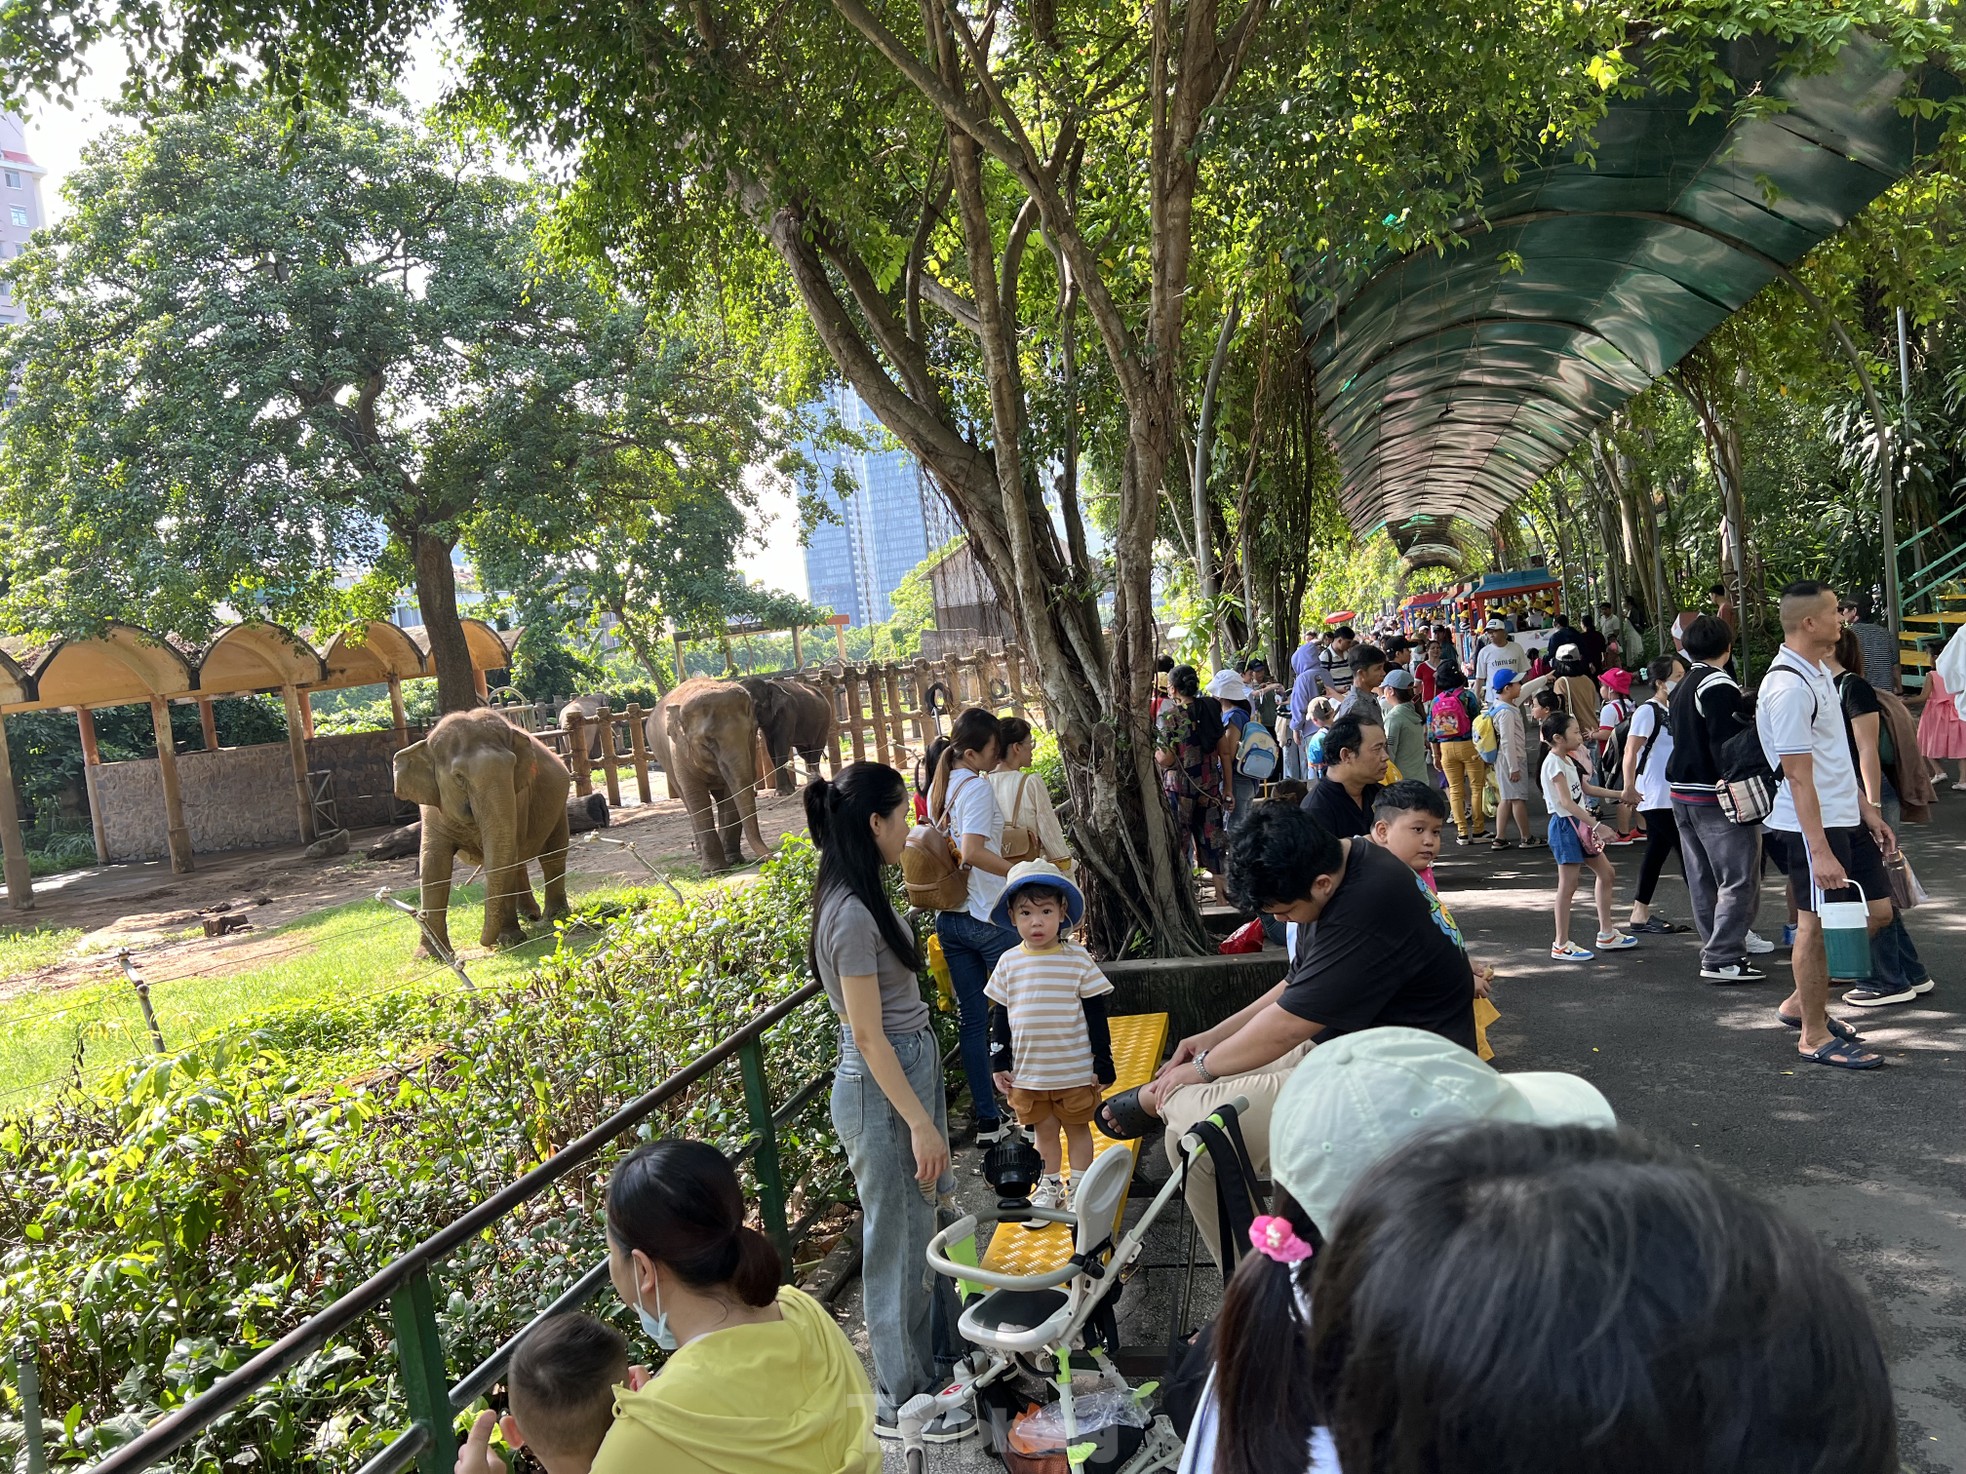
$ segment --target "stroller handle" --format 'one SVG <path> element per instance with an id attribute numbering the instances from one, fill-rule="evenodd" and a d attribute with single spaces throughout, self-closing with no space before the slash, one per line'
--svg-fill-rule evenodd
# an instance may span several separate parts
<path id="1" fill-rule="evenodd" d="M 996 1211 L 965 1215 L 933 1236 L 926 1250 L 927 1263 L 931 1269 L 945 1277 L 1012 1290 L 1031 1290 L 1051 1288 L 1070 1280 L 1080 1272 L 1077 1265 L 1068 1261 L 1057 1269 L 1034 1275 L 1014 1275 L 954 1261 L 947 1256 L 948 1243 L 971 1237 L 979 1226 L 1011 1220 L 1022 1222 L 1039 1218 L 1070 1225 L 1078 1222 L 1073 1215 L 1053 1210 L 1021 1209 L 1012 1214 Z"/>

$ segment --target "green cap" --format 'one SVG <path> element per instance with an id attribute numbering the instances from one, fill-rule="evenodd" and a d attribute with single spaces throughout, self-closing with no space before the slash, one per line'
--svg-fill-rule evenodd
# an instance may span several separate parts
<path id="1" fill-rule="evenodd" d="M 1451 1123 L 1489 1120 L 1549 1125 L 1574 1124 L 1608 1128 L 1617 1124 L 1611 1107 L 1596 1087 L 1578 1076 L 1561 1073 L 1500 1073 L 1469 1051 L 1437 1035 L 1412 1028 L 1389 1026 L 1352 1033 L 1312 1049 L 1281 1090 L 1270 1122 L 1271 1175 L 1324 1233 L 1331 1233 L 1339 1203 L 1355 1182 L 1407 1137 Z"/>

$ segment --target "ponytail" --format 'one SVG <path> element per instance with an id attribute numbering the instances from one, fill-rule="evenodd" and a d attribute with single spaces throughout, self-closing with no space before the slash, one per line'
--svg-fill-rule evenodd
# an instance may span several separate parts
<path id="1" fill-rule="evenodd" d="M 994 744 L 1001 756 L 1002 736 L 1000 720 L 996 715 L 980 707 L 970 707 L 961 712 L 953 724 L 947 744 L 942 750 L 935 765 L 927 799 L 930 818 L 935 821 L 943 811 L 950 779 L 956 760 L 974 751 L 980 751 Z"/>
<path id="2" fill-rule="evenodd" d="M 1307 1284 L 1313 1260 L 1283 1265 L 1256 1251 L 1244 1256 L 1225 1292 L 1213 1342 L 1216 1353 L 1216 1387 L 1221 1423 L 1213 1469 L 1204 1474 L 1263 1474 L 1304 1467 L 1314 1422 L 1310 1401 L 1311 1361 L 1307 1322 L 1299 1305 L 1299 1284 Z M 1275 1189 L 1273 1211 L 1288 1220 L 1302 1239 L 1321 1248 L 1316 1228 L 1282 1188 Z"/>
<path id="3" fill-rule="evenodd" d="M 722 1291 L 755 1308 L 773 1303 L 785 1268 L 773 1244 L 745 1224 L 745 1204 L 735 1171 L 722 1152 L 707 1143 L 681 1139 L 665 1139 L 643 1144 L 621 1161 L 608 1181 L 605 1207 L 608 1233 L 626 1251 L 639 1251 L 696 1291 Z"/>

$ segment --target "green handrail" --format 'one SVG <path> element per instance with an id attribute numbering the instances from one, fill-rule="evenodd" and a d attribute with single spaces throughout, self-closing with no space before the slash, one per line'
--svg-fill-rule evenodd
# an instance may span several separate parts
<path id="1" fill-rule="evenodd" d="M 358 1474 L 397 1474 L 414 1464 L 421 1474 L 452 1474 L 457 1451 L 453 1414 L 489 1389 L 501 1374 L 523 1329 L 456 1384 L 449 1383 L 432 1273 L 443 1259 L 583 1165 L 735 1055 L 743 1072 L 749 1133 L 736 1156 L 753 1159 L 765 1229 L 790 1269 L 790 1249 L 818 1209 L 794 1226 L 785 1221 L 787 1195 L 777 1148 L 777 1130 L 811 1105 L 832 1075 L 830 1067 L 812 1077 L 774 1112 L 763 1067 L 764 1033 L 822 994 L 815 980 L 763 1011 L 571 1144 L 396 1259 L 189 1402 L 155 1421 L 138 1436 L 87 1469 L 84 1474 L 135 1474 L 169 1457 L 359 1319 L 387 1305 L 411 1426 L 363 1466 Z M 561 1295 L 543 1315 L 573 1309 L 593 1298 L 607 1278 L 605 1259 Z"/>

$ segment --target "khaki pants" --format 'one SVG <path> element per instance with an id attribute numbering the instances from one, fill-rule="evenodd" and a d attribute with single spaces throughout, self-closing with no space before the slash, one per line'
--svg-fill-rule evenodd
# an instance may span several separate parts
<path id="1" fill-rule="evenodd" d="M 1269 1175 L 1270 1120 L 1277 1097 L 1290 1075 L 1313 1046 L 1308 1040 L 1262 1069 L 1208 1083 L 1185 1085 L 1171 1092 L 1162 1103 L 1162 1116 L 1165 1126 L 1164 1147 L 1171 1167 L 1178 1173 L 1181 1163 L 1179 1140 L 1186 1130 L 1237 1095 L 1248 1097 L 1248 1108 L 1239 1116 L 1239 1125 L 1252 1165 L 1260 1177 Z M 1188 1207 L 1201 1239 L 1219 1267 L 1222 1260 L 1213 1160 L 1205 1154 L 1196 1159 L 1187 1190 Z"/>
<path id="2" fill-rule="evenodd" d="M 1458 836 L 1464 838 L 1479 837 L 1484 833 L 1486 818 L 1484 792 L 1487 770 L 1472 740 L 1440 743 L 1440 761 L 1447 783 L 1447 792 Z"/>

